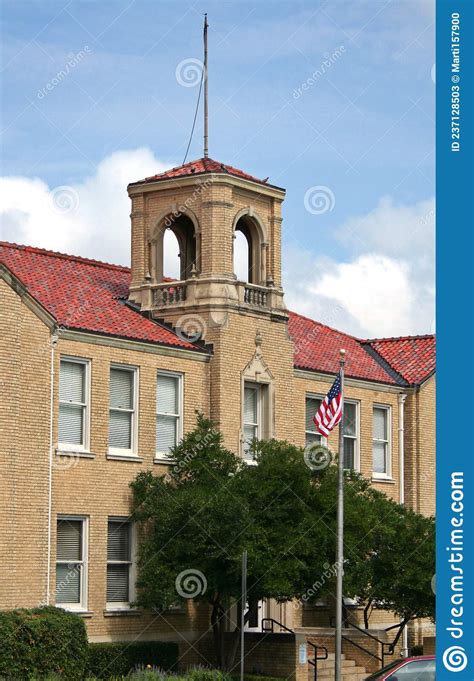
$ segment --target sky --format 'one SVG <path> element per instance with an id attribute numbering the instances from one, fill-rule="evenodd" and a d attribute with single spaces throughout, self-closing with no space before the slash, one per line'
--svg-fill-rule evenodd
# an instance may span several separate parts
<path id="1" fill-rule="evenodd" d="M 202 55 L 202 17 L 209 13 L 209 151 L 212 158 L 235 166 L 288 190 L 283 209 L 283 278 L 287 307 L 362 338 L 434 332 L 434 107 L 435 85 L 434 48 L 434 0 L 312 0 L 306 3 L 281 0 L 176 1 L 146 0 L 53 0 L 2 0 L 1 104 L 2 162 L 0 185 L 1 239 L 128 265 L 130 249 L 130 208 L 126 184 L 182 163 L 187 148 L 197 97 Z M 202 157 L 202 119 L 199 115 L 187 160 Z"/>

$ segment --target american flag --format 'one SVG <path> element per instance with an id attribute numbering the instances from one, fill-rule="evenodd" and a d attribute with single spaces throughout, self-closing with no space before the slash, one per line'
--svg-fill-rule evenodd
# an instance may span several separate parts
<path id="1" fill-rule="evenodd" d="M 317 429 L 322 436 L 327 436 L 332 429 L 341 421 L 342 415 L 341 372 L 339 372 L 334 383 L 321 404 L 313 419 Z"/>

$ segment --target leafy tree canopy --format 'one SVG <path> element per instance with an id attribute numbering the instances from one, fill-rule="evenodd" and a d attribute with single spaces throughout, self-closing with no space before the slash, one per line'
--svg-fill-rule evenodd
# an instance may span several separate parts
<path id="1" fill-rule="evenodd" d="M 144 524 L 139 550 L 138 603 L 146 607 L 166 608 L 192 593 L 196 601 L 209 603 L 218 661 L 223 666 L 230 665 L 224 649 L 224 636 L 231 603 L 240 604 L 242 551 L 248 551 L 248 598 L 251 603 L 263 598 L 273 598 L 281 602 L 298 598 L 310 602 L 335 591 L 336 511 L 336 466 L 315 472 L 306 465 L 302 449 L 281 440 L 255 441 L 253 448 L 256 465 L 249 465 L 223 446 L 222 435 L 212 421 L 198 414 L 196 429 L 187 434 L 172 453 L 174 463 L 166 475 L 156 476 L 149 472 L 141 472 L 132 484 L 135 518 Z M 434 522 L 397 504 L 372 488 L 369 482 L 356 473 L 347 473 L 345 482 L 344 589 L 347 596 L 356 596 L 369 603 L 376 603 L 407 619 L 416 616 L 433 616 L 434 602 L 430 581 L 434 571 Z"/>

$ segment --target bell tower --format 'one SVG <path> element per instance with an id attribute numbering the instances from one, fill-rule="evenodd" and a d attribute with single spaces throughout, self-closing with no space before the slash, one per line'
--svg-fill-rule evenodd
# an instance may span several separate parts
<path id="1" fill-rule="evenodd" d="M 130 184 L 128 190 L 132 203 L 132 275 L 129 299 L 156 318 L 165 320 L 193 336 L 190 320 L 198 316 L 202 321 L 204 340 L 208 340 L 204 331 L 223 324 L 229 311 L 285 322 L 287 317 L 281 284 L 281 207 L 285 191 L 234 168 L 205 157 L 161 174 Z M 164 236 L 167 228 L 174 233 L 179 244 L 180 274 L 178 281 L 164 281 Z M 236 232 L 241 232 L 248 242 L 247 280 L 239 280 L 234 270 Z"/>
<path id="2" fill-rule="evenodd" d="M 247 458 L 251 439 L 277 437 L 291 441 L 293 436 L 294 347 L 288 333 L 288 313 L 284 303 L 281 279 L 281 208 L 286 193 L 283 189 L 228 165 L 216 161 L 208 157 L 208 101 L 207 20 L 205 15 L 204 28 L 204 59 L 201 80 L 204 93 L 204 134 L 203 157 L 167 171 L 130 184 L 127 189 L 132 202 L 132 273 L 128 300 L 157 321 L 162 320 L 173 326 L 177 334 L 193 342 L 204 341 L 212 350 L 208 356 L 209 368 L 205 390 L 208 397 L 208 413 L 219 425 L 227 447 Z M 179 248 L 179 278 L 171 280 L 164 277 L 165 235 L 167 230 L 174 232 Z M 237 264 L 237 236 L 246 246 L 246 262 Z"/>

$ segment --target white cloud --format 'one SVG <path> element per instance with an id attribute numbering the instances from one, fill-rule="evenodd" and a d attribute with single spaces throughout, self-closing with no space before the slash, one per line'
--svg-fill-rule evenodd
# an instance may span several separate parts
<path id="1" fill-rule="evenodd" d="M 141 148 L 136 150 L 116 152 L 100 162 L 94 175 L 86 178 L 82 183 L 64 187 L 51 188 L 39 178 L 15 177 L 0 178 L 0 215 L 2 219 L 2 239 L 124 264 L 130 264 L 130 202 L 126 189 L 128 183 L 159 172 L 166 169 L 162 163 L 156 159 L 149 149 Z"/>
<path id="2" fill-rule="evenodd" d="M 345 262 L 337 262 L 329 258 L 316 258 L 310 253 L 287 247 L 283 256 L 288 307 L 306 315 L 359 336 L 397 335 L 433 331 L 434 307 L 434 199 L 421 201 L 413 205 L 396 205 L 390 197 L 383 197 L 371 213 L 350 218 L 335 231 L 337 237 L 350 253 Z M 0 179 L 0 210 L 3 239 L 129 265 L 130 255 L 130 203 L 126 190 L 127 183 L 164 170 L 164 166 L 148 148 L 117 152 L 105 158 L 97 167 L 96 173 L 79 184 L 66 187 L 51 188 L 39 178 L 7 177 Z M 170 233 L 165 251 L 165 274 L 178 277 L 177 244 Z M 236 244 L 236 266 L 238 274 L 243 277 L 247 258 L 245 244 Z"/>
<path id="3" fill-rule="evenodd" d="M 351 263 L 335 264 L 334 270 L 326 272 L 318 283 L 309 287 L 314 294 L 335 300 L 358 320 L 362 326 L 381 336 L 400 334 L 400 330 L 409 328 L 412 299 L 410 288 L 408 265 L 379 254 L 368 254 L 359 257 Z"/>
<path id="4" fill-rule="evenodd" d="M 409 259 L 424 253 L 432 253 L 434 249 L 435 207 L 434 198 L 421 201 L 413 205 L 396 205 L 390 196 L 386 196 L 381 199 L 373 211 L 365 215 L 351 217 L 336 231 L 340 241 L 348 245 L 357 253 L 365 252 L 369 249 L 396 257 L 405 257 Z"/>
<path id="5" fill-rule="evenodd" d="M 296 250 L 290 251 L 286 269 L 287 301 L 290 307 L 306 315 L 359 336 L 386 336 L 434 332 L 434 198 L 411 205 L 395 205 L 391 197 L 384 197 L 372 212 L 366 215 L 351 217 L 336 231 L 337 237 L 352 253 L 345 263 L 326 258 L 313 258 Z"/>

